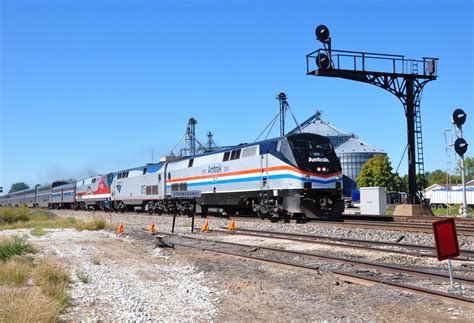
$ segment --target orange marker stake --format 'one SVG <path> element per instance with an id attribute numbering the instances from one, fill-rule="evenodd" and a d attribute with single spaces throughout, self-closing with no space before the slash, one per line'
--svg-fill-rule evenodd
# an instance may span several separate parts
<path id="1" fill-rule="evenodd" d="M 208 232 L 209 230 L 209 223 L 207 219 L 206 219 L 203 225 L 201 226 L 200 231 L 201 232 Z"/>
<path id="2" fill-rule="evenodd" d="M 238 228 L 237 227 L 236 223 L 234 219 L 232 219 L 227 227 L 227 230 L 232 231 L 234 231 Z"/>
<path id="3" fill-rule="evenodd" d="M 150 227 L 149 225 L 149 231 L 151 234 L 155 234 L 156 232 L 155 224 L 154 223 L 151 223 Z"/>

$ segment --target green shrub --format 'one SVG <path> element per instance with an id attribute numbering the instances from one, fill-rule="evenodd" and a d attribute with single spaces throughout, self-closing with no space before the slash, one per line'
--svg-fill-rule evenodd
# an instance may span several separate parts
<path id="1" fill-rule="evenodd" d="M 22 207 L 20 208 L 2 208 L 0 211 L 0 224 L 12 224 L 20 221 L 25 222 L 30 220 L 30 216 L 29 211 L 26 207 Z"/>
<path id="2" fill-rule="evenodd" d="M 34 247 L 30 244 L 26 242 L 26 237 L 14 236 L 10 239 L 0 242 L 0 261 L 7 261 L 12 257 L 16 255 L 22 255 L 26 253 L 34 253 L 35 251 Z"/>
<path id="3" fill-rule="evenodd" d="M 34 236 L 42 236 L 46 234 L 46 232 L 42 229 L 44 228 L 32 228 L 34 229 L 30 230 L 30 234 Z"/>
<path id="4" fill-rule="evenodd" d="M 101 230 L 105 228 L 106 224 L 107 223 L 103 220 L 94 219 L 94 220 L 86 222 L 78 222 L 76 225 L 76 229 L 80 231 L 85 230 Z"/>

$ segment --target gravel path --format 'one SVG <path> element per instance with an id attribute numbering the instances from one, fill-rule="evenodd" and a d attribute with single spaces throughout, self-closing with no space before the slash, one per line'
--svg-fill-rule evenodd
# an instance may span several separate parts
<path id="1" fill-rule="evenodd" d="M 145 321 L 149 320 L 172 321 L 190 321 L 207 319 L 216 313 L 215 304 L 219 298 L 216 292 L 203 284 L 203 274 L 187 263 L 170 256 L 166 251 L 152 248 L 127 238 L 121 238 L 112 233 L 103 231 L 95 232 L 86 231 L 78 232 L 72 229 L 50 230 L 44 237 L 29 237 L 29 241 L 35 244 L 41 251 L 38 256 L 59 261 L 70 268 L 72 283 L 71 293 L 73 305 L 61 316 L 62 320 L 86 319 L 90 321 Z M 27 230 L 12 230 L 2 234 L 29 234 Z"/>

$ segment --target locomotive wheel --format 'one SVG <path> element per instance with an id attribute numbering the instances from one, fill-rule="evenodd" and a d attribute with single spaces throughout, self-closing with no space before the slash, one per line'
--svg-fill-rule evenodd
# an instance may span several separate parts
<path id="1" fill-rule="evenodd" d="M 257 210 L 257 215 L 260 219 L 264 220 L 262 219 L 265 219 L 265 215 L 261 210 Z"/>

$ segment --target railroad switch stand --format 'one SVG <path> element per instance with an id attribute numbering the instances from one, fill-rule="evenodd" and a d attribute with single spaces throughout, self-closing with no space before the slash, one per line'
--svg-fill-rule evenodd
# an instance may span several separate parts
<path id="1" fill-rule="evenodd" d="M 422 59 L 409 59 L 402 55 L 397 55 L 339 50 L 332 50 L 331 45 L 331 39 L 329 35 L 329 31 L 323 24 L 316 29 L 316 37 L 323 43 L 324 47 L 306 55 L 307 67 L 307 75 L 344 78 L 350 80 L 362 82 L 374 85 L 392 93 L 401 101 L 404 106 L 407 124 L 408 179 L 409 177 L 408 198 L 408 204 L 420 204 L 421 200 L 418 193 L 423 187 L 417 187 L 416 178 L 418 165 L 418 173 L 423 179 L 424 173 L 423 148 L 420 103 L 424 86 L 429 82 L 437 79 L 437 66 L 438 58 L 423 57 Z"/>

